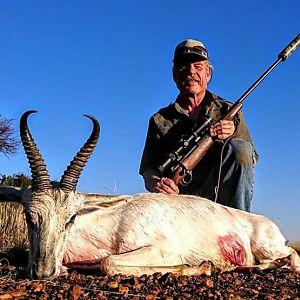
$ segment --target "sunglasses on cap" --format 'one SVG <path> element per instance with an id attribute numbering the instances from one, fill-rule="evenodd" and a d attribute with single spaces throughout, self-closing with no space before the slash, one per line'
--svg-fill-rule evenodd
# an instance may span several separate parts
<path id="1" fill-rule="evenodd" d="M 180 47 L 175 50 L 174 61 L 175 63 L 183 58 L 183 56 L 187 56 L 190 55 L 195 57 L 196 58 L 197 56 L 202 58 L 202 60 L 207 60 L 208 58 L 208 54 L 205 48 L 204 48 L 200 46 L 195 46 L 191 47 L 185 46 L 181 46 L 183 47 Z"/>

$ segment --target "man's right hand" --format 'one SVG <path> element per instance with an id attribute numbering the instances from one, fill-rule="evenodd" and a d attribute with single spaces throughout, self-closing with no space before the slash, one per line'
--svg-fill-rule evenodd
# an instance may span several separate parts
<path id="1" fill-rule="evenodd" d="M 143 176 L 145 184 L 146 189 L 150 192 L 156 193 L 173 194 L 178 194 L 179 190 L 174 181 L 169 178 L 165 177 L 158 177 L 157 172 L 150 170 L 148 170 L 143 173 Z"/>

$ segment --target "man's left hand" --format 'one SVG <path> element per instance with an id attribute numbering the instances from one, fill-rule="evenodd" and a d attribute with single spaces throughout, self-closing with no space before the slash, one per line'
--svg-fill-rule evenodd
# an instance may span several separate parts
<path id="1" fill-rule="evenodd" d="M 212 137 L 216 137 L 217 139 L 222 140 L 226 139 L 230 137 L 234 134 L 235 130 L 234 122 L 229 120 L 220 120 L 220 121 L 214 124 L 210 129 L 210 134 Z"/>

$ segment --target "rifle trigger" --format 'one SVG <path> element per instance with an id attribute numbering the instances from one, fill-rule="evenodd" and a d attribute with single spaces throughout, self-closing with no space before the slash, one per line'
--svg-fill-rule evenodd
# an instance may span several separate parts
<path id="1" fill-rule="evenodd" d="M 182 180 L 181 183 L 182 186 L 186 186 L 191 182 L 192 178 L 192 171 L 187 171 L 186 169 L 186 174 Z"/>

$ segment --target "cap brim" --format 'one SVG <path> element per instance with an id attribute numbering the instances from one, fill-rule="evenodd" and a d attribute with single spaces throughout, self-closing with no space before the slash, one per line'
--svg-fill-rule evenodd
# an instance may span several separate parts
<path id="1" fill-rule="evenodd" d="M 188 51 L 190 52 L 184 52 L 182 53 L 178 56 L 174 58 L 173 62 L 176 63 L 189 63 L 199 61 L 207 60 L 207 57 L 199 54 L 198 52 L 194 52 Z"/>

